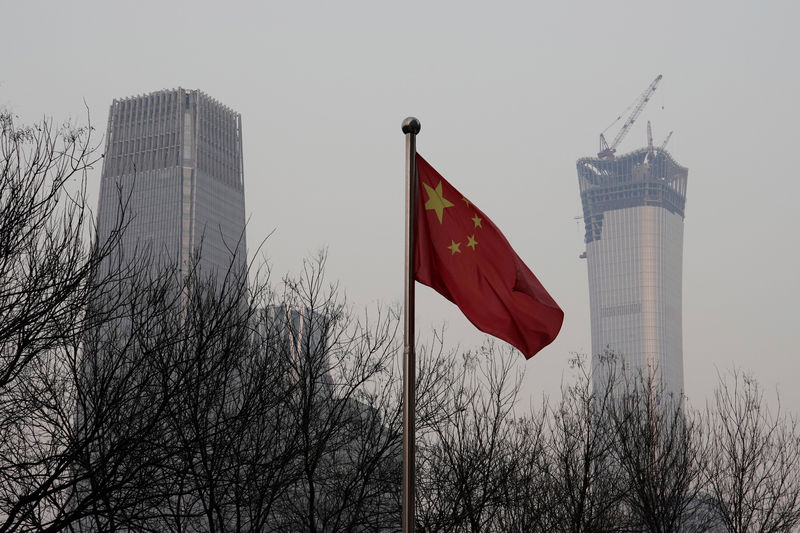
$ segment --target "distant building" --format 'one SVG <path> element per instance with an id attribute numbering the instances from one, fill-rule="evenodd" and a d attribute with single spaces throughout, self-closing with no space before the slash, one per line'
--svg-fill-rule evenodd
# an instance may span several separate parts
<path id="1" fill-rule="evenodd" d="M 303 309 L 285 304 L 269 306 L 262 311 L 258 328 L 261 338 L 268 342 L 270 350 L 283 360 L 281 364 L 286 365 L 286 376 L 296 378 L 314 376 L 321 388 L 320 392 L 330 393 L 333 381 L 330 375 L 329 338 L 330 318 L 307 308 Z"/>
<path id="2" fill-rule="evenodd" d="M 167 261 L 184 268 L 201 247 L 200 269 L 209 272 L 230 266 L 233 260 L 243 268 L 246 262 L 244 196 L 241 116 L 200 91 L 177 88 L 113 101 L 109 114 L 98 210 L 98 236 L 102 243 L 121 214 L 121 206 L 126 205 L 125 218 L 127 225 L 119 251 L 113 259 L 125 261 L 147 249 L 160 261 Z"/>
<path id="3" fill-rule="evenodd" d="M 658 379 L 666 393 L 681 395 L 683 388 L 682 316 L 682 248 L 688 169 L 677 164 L 668 152 L 650 147 L 615 158 L 584 158 L 576 161 L 585 226 L 586 257 L 588 265 L 594 380 L 595 390 L 607 383 L 608 377 L 598 359 L 608 350 L 624 360 L 629 375 L 642 374 Z"/>

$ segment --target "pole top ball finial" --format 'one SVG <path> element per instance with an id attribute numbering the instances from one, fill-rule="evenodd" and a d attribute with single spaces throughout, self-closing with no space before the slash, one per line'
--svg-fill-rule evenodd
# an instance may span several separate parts
<path id="1" fill-rule="evenodd" d="M 421 128 L 421 123 L 417 118 L 413 117 L 408 117 L 403 121 L 402 126 L 402 130 L 405 135 L 410 133 L 414 134 L 418 134 Z"/>

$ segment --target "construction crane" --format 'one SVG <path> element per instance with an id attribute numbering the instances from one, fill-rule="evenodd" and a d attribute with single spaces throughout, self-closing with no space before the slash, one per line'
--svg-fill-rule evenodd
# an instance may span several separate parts
<path id="1" fill-rule="evenodd" d="M 671 130 L 661 145 L 659 149 L 659 151 L 663 151 L 665 148 L 671 137 L 673 133 Z"/>
<path id="2" fill-rule="evenodd" d="M 610 145 L 607 142 L 602 132 L 600 135 L 600 150 L 597 155 L 601 159 L 613 159 L 618 145 L 628 132 L 646 105 L 663 76 L 659 74 L 645 91 L 640 95 L 635 104 L 633 110 Z"/>

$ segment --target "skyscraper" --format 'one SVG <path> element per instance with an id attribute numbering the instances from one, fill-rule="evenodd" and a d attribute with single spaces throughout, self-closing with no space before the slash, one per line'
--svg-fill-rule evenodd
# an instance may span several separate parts
<path id="1" fill-rule="evenodd" d="M 667 151 L 650 146 L 619 157 L 583 158 L 576 162 L 585 226 L 586 257 L 588 266 L 593 360 L 595 389 L 607 382 L 608 377 L 598 358 L 608 350 L 623 358 L 629 373 L 641 373 L 661 381 L 664 392 L 680 395 L 683 389 L 682 324 L 682 245 L 688 169 L 677 164 Z"/>
<path id="2" fill-rule="evenodd" d="M 109 112 L 105 156 L 102 172 L 98 214 L 98 237 L 102 242 L 120 215 L 122 205 L 126 205 L 125 218 L 127 225 L 118 253 L 129 259 L 146 248 L 161 262 L 168 261 L 182 268 L 189 264 L 194 253 L 201 249 L 199 268 L 208 274 L 235 264 L 243 268 L 246 260 L 241 116 L 200 91 L 177 88 L 113 101 Z"/>
<path id="3" fill-rule="evenodd" d="M 175 333 L 183 330 L 187 318 L 176 311 L 185 300 L 176 297 L 157 300 L 158 288 L 151 294 L 139 290 L 138 278 L 128 276 L 127 264 L 142 258 L 154 261 L 143 265 L 174 269 L 186 277 L 187 267 L 196 268 L 203 279 L 220 278 L 232 272 L 235 285 L 228 295 L 238 298 L 246 280 L 245 224 L 241 116 L 200 91 L 178 88 L 113 101 L 110 107 L 97 213 L 97 240 L 103 244 L 118 227 L 123 229 L 120 242 L 102 262 L 99 279 L 118 290 L 100 291 L 109 301 L 98 300 L 91 304 L 100 308 L 98 326 L 90 328 L 84 337 L 82 355 L 83 381 L 97 383 L 97 387 L 88 384 L 86 397 L 78 395 L 76 411 L 77 425 L 86 436 L 87 444 L 74 468 L 80 473 L 75 502 L 92 501 L 93 482 L 90 474 L 119 481 L 116 458 L 112 458 L 118 443 L 129 443 L 140 435 L 141 428 L 161 426 L 167 418 L 157 409 L 151 412 L 147 406 L 172 397 L 149 380 L 160 371 L 148 357 L 151 350 L 185 365 L 188 357 L 209 358 L 214 356 L 208 348 L 197 348 L 192 339 Z M 199 516 L 191 507 L 197 503 L 184 495 L 195 487 L 168 488 L 157 486 L 163 471 L 147 489 L 151 514 L 134 517 L 132 523 L 148 525 L 144 529 L 159 530 L 167 528 L 162 520 L 178 501 L 186 516 Z M 130 446 L 160 459 L 124 472 L 139 484 L 138 472 L 152 473 L 160 461 L 177 460 L 163 448 L 155 450 L 157 438 Z M 107 528 L 101 513 L 82 518 L 75 528 L 85 531 L 101 531 Z M 231 321 L 224 305 L 199 312 L 205 316 Z M 135 420 L 120 424 L 109 413 Z M 163 324 L 163 331 L 151 334 L 153 323 Z M 109 306 L 122 306 L 121 310 L 106 315 Z M 108 494 L 118 497 L 113 480 Z M 131 463 L 142 459 L 126 449 L 130 456 Z M 140 307 L 135 297 L 143 294 L 146 298 Z M 167 335 L 171 343 L 162 344 L 160 335 Z M 126 398 L 124 402 L 115 401 L 114 393 Z M 200 327 L 191 321 L 185 328 Z M 134 296 L 125 294 L 130 286 Z"/>

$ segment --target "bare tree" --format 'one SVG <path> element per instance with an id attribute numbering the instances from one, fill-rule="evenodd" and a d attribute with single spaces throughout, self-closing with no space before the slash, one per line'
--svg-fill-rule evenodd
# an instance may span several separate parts
<path id="1" fill-rule="evenodd" d="M 490 531 L 499 529 L 499 524 L 508 519 L 505 509 L 512 503 L 509 482 L 525 463 L 525 453 L 535 448 L 523 445 L 522 437 L 536 435 L 536 431 L 526 432 L 531 426 L 518 426 L 515 411 L 522 376 L 514 370 L 513 359 L 517 354 L 494 343 L 488 343 L 476 352 L 465 352 L 460 366 L 453 366 L 447 380 L 439 385 L 444 387 L 444 401 L 438 408 L 447 415 L 422 434 L 418 444 L 419 476 L 417 504 L 420 524 L 425 531 Z"/>
<path id="2" fill-rule="evenodd" d="M 623 367 L 620 391 L 614 391 L 615 399 L 611 411 L 618 465 L 624 475 L 625 505 L 634 527 L 657 533 L 696 531 L 706 531 L 708 527 L 703 501 L 703 473 L 707 459 L 705 435 L 697 414 L 687 409 L 685 399 L 672 397 L 663 393 L 656 372 L 636 376 L 626 372 Z"/>
<path id="3" fill-rule="evenodd" d="M 763 394 L 757 382 L 751 377 L 734 371 L 730 383 L 721 379 L 714 395 L 714 401 L 707 415 L 711 438 L 710 456 L 706 472 L 710 506 L 719 522 L 730 532 L 786 532 L 795 530 L 800 522 L 800 437 L 795 420 L 778 412 L 773 414 L 765 403 Z"/>
<path id="4" fill-rule="evenodd" d="M 97 266 L 114 242 L 109 241 L 107 248 L 88 250 L 84 241 L 91 224 L 85 194 L 86 173 L 98 159 L 91 137 L 92 128 L 55 127 L 46 119 L 33 126 L 17 127 L 10 112 L 1 112 L 0 118 L 0 346 L 3 350 L 0 365 L 0 387 L 10 387 L 30 361 L 50 349 L 62 345 L 64 338 L 80 332 L 85 307 L 91 294 L 89 283 Z"/>
<path id="5" fill-rule="evenodd" d="M 178 297 L 172 310 L 174 318 L 170 325 L 174 348 L 163 351 L 153 368 L 160 377 L 158 395 L 166 400 L 159 431 L 151 447 L 161 462 L 155 479 L 163 479 L 163 486 L 157 492 L 165 496 L 150 506 L 150 516 L 142 521 L 156 530 L 167 531 L 247 529 L 253 519 L 247 502 L 236 500 L 237 492 L 243 489 L 238 460 L 245 460 L 248 422 L 258 425 L 253 409 L 261 408 L 268 413 L 273 404 L 264 402 L 254 406 L 253 395 L 258 393 L 251 380 L 264 378 L 258 374 L 263 360 L 257 357 L 254 329 L 257 310 L 252 304 L 252 294 L 260 294 L 263 286 L 249 291 L 245 272 L 232 260 L 227 270 L 211 277 L 197 268 L 201 260 L 199 252 L 175 293 Z M 264 383 L 268 391 L 277 392 L 272 382 Z M 154 486 L 152 481 L 146 485 L 152 494 Z"/>
<path id="6" fill-rule="evenodd" d="M 399 458 L 402 433 L 399 407 L 396 402 L 397 379 L 394 362 L 400 349 L 396 337 L 400 313 L 379 308 L 373 316 L 356 317 L 339 298 L 337 286 L 326 284 L 324 277 L 325 255 L 321 254 L 315 260 L 306 262 L 300 276 L 285 279 L 285 291 L 278 309 L 289 314 L 277 330 L 284 335 L 282 357 L 286 364 L 285 376 L 294 386 L 288 399 L 291 424 L 296 430 L 296 482 L 287 491 L 276 511 L 276 522 L 282 530 L 322 532 L 373 530 L 373 526 L 400 521 L 396 505 L 399 487 L 396 467 Z"/>
<path id="7" fill-rule="evenodd" d="M 548 431 L 546 463 L 540 465 L 546 482 L 544 498 L 546 502 L 543 518 L 546 531 L 585 532 L 622 531 L 625 523 L 622 500 L 625 493 L 623 479 L 616 458 L 616 441 L 611 420 L 617 367 L 609 363 L 604 371 L 609 378 L 602 390 L 592 390 L 592 375 L 582 357 L 576 355 L 571 362 L 577 371 L 575 381 L 564 385 L 560 402 L 547 413 Z"/>
<path id="8" fill-rule="evenodd" d="M 508 436 L 507 446 L 511 449 L 512 466 L 503 486 L 497 487 L 503 501 L 499 509 L 494 530 L 512 533 L 532 533 L 548 531 L 546 517 L 551 500 L 548 481 L 545 470 L 547 439 L 543 416 L 534 411 L 530 415 L 518 418 L 512 422 L 512 431 Z"/>
<path id="9" fill-rule="evenodd" d="M 64 425 L 74 436 L 77 448 L 72 471 L 77 483 L 66 508 L 81 517 L 73 527 L 84 530 L 109 531 L 125 529 L 147 517 L 166 497 L 163 467 L 170 456 L 161 444 L 166 425 L 166 417 L 178 391 L 167 383 L 174 381 L 173 364 L 182 348 L 182 326 L 180 313 L 181 295 L 176 286 L 176 272 L 169 268 L 158 271 L 142 268 L 116 286 L 110 297 L 98 299 L 89 306 L 89 313 L 99 312 L 106 319 L 84 333 L 77 355 L 65 362 L 74 387 L 74 423 Z"/>
<path id="10" fill-rule="evenodd" d="M 0 432 L 4 437 L 0 443 L 0 531 L 56 529 L 63 526 L 66 516 L 74 516 L 82 510 L 70 510 L 62 504 L 77 485 L 72 466 L 83 445 L 73 431 L 74 407 L 65 398 L 74 399 L 74 383 L 67 378 L 69 361 L 76 358 L 83 335 L 104 317 L 86 311 L 89 304 L 104 295 L 108 287 L 97 275 L 98 267 L 116 245 L 123 226 L 120 220 L 109 239 L 100 246 L 87 244 L 94 230 L 86 196 L 86 173 L 100 157 L 93 142 L 91 127 L 55 126 L 47 119 L 30 126 L 18 126 L 12 113 L 0 112 L 0 315 Z"/>

